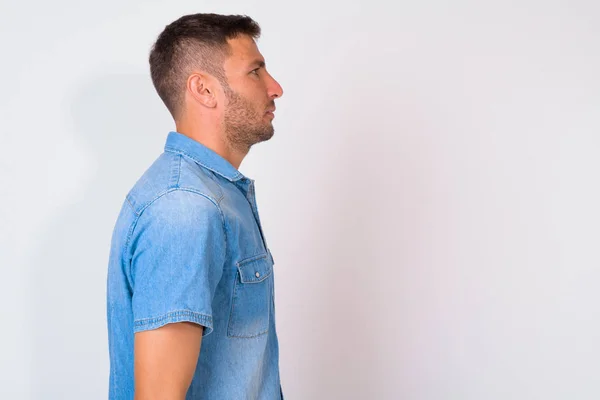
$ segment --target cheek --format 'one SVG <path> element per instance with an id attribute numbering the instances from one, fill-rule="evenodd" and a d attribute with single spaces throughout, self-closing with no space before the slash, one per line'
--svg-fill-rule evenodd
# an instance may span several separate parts
<path id="1" fill-rule="evenodd" d="M 246 85 L 243 90 L 239 90 L 238 94 L 244 101 L 246 108 L 253 111 L 258 114 L 258 117 L 261 118 L 265 115 L 266 107 L 267 109 L 270 103 L 269 101 L 265 84 L 261 80 L 257 80 Z"/>
<path id="2" fill-rule="evenodd" d="M 248 88 L 252 95 L 252 99 L 257 101 L 261 99 L 267 102 L 269 97 L 269 92 L 266 80 L 262 76 L 260 79 L 256 79 Z"/>

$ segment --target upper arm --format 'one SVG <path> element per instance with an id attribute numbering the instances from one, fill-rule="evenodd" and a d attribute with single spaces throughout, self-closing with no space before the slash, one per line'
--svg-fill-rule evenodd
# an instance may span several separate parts
<path id="1" fill-rule="evenodd" d="M 225 233 L 222 219 L 219 209 L 207 198 L 199 194 L 181 190 L 175 190 L 162 196 L 144 210 L 138 220 L 131 239 L 131 255 L 132 305 L 134 321 L 134 332 L 139 332 L 160 327 L 169 323 L 188 321 L 204 326 L 204 336 L 212 332 L 212 302 L 217 285 L 222 276 L 225 259 Z"/>
<path id="2" fill-rule="evenodd" d="M 170 399 L 184 399 L 193 377 L 201 346 L 203 327 L 186 321 L 181 323 L 169 324 L 157 329 L 135 333 L 134 356 L 135 400 Z"/>
<path id="3" fill-rule="evenodd" d="M 200 351 L 201 339 L 212 331 L 212 302 L 217 285 L 222 275 L 225 258 L 225 233 L 221 214 L 216 205 L 200 194 L 181 190 L 175 190 L 164 195 L 145 209 L 139 217 L 131 238 L 131 256 L 132 306 L 135 337 L 134 346 L 134 366 L 136 399 L 145 400 L 162 393 L 162 398 L 184 398 L 192 379 Z"/>

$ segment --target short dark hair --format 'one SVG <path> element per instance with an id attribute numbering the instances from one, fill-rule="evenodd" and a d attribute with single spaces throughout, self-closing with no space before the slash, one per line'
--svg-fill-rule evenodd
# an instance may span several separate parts
<path id="1" fill-rule="evenodd" d="M 255 39 L 260 38 L 261 28 L 252 18 L 244 15 L 193 14 L 183 16 L 166 26 L 152 47 L 149 57 L 150 71 L 153 84 L 158 94 L 173 117 L 177 118 L 182 107 L 187 79 L 193 68 L 196 67 L 216 77 L 222 84 L 227 85 L 223 64 L 230 51 L 227 40 L 243 35 L 247 35 Z"/>

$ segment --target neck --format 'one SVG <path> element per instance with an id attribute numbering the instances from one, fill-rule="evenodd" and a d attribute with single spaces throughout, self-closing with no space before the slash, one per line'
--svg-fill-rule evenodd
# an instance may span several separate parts
<path id="1" fill-rule="evenodd" d="M 228 161 L 233 166 L 238 169 L 248 152 L 248 150 L 238 149 L 231 145 L 228 140 L 223 125 L 220 123 L 208 121 L 205 122 L 185 120 L 180 120 L 176 122 L 176 131 L 189 137 L 210 149 Z"/>

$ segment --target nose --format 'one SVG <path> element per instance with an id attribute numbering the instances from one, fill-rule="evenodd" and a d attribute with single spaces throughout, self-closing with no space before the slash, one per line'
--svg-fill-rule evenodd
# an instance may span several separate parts
<path id="1" fill-rule="evenodd" d="M 280 84 L 271 76 L 271 81 L 268 89 L 269 97 L 274 98 L 280 98 L 283 94 L 283 90 Z"/>

